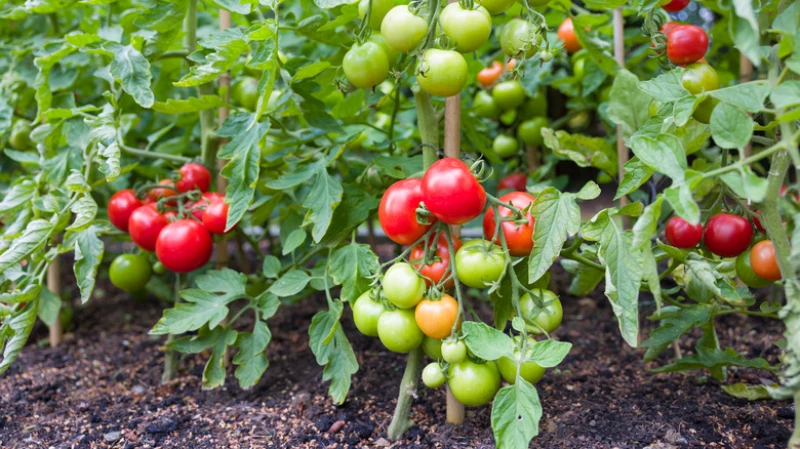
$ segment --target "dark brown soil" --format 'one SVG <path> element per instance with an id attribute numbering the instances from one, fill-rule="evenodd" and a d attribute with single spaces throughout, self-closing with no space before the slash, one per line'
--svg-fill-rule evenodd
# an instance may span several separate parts
<path id="1" fill-rule="evenodd" d="M 179 379 L 163 387 L 159 382 L 162 366 L 162 339 L 148 336 L 147 331 L 160 316 L 160 308 L 155 302 L 141 303 L 122 295 L 94 300 L 75 315 L 76 326 L 59 349 L 39 347 L 33 342 L 45 336 L 40 329 L 9 372 L 0 379 L 0 448 L 303 448 L 388 447 L 391 443 L 383 439 L 395 402 L 405 357 L 387 352 L 377 340 L 359 335 L 346 312 L 344 324 L 361 364 L 347 402 L 339 408 L 331 404 L 318 367 L 308 345 L 308 326 L 319 302 L 313 299 L 292 307 L 284 307 L 270 322 L 273 338 L 268 350 L 271 366 L 257 387 L 243 392 L 231 374 L 225 387 L 214 391 L 203 391 L 200 386 L 205 354 L 184 358 Z M 563 296 L 565 320 L 555 337 L 574 343 L 574 349 L 558 369 L 551 370 L 537 386 L 544 408 L 540 434 L 531 447 L 552 448 L 645 448 L 660 449 L 680 447 L 739 448 L 783 447 L 789 436 L 794 411 L 791 403 L 774 401 L 750 402 L 728 396 L 702 373 L 653 375 L 641 361 L 641 351 L 624 346 L 606 300 Z M 411 414 L 416 424 L 394 448 L 493 448 L 489 406 L 468 410 L 465 424 L 458 428 L 445 424 L 444 390 L 421 389 Z M 778 352 L 772 343 L 780 338 L 780 327 L 770 321 L 727 317 L 720 332 L 721 341 L 751 357 L 764 356 L 774 363 Z M 732 369 L 730 382 L 758 383 L 765 373 Z M 667 362 L 673 353 L 669 349 L 661 361 Z M 686 338 L 684 349 L 690 350 L 692 341 Z"/>

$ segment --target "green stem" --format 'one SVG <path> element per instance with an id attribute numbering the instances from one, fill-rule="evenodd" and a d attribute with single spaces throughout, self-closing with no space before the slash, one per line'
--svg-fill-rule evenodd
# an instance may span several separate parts
<path id="1" fill-rule="evenodd" d="M 169 344 L 173 342 L 176 338 L 176 335 L 169 333 L 166 342 L 167 349 L 165 354 L 164 369 L 161 380 L 163 384 L 171 381 L 176 377 L 178 364 L 178 353 L 176 350 L 169 348 Z M 175 273 L 174 302 L 173 306 L 177 306 L 180 302 L 180 295 L 181 285 L 180 274 Z"/>
<path id="2" fill-rule="evenodd" d="M 703 178 L 708 178 L 721 175 L 730 171 L 737 170 L 745 166 L 758 161 L 786 148 L 786 143 L 782 141 L 777 143 L 770 147 L 754 155 L 740 160 L 733 164 L 728 165 L 715 170 L 710 171 L 703 174 Z"/>
<path id="3" fill-rule="evenodd" d="M 432 105 L 430 94 L 421 90 L 415 94 L 415 99 L 418 123 L 419 131 L 422 144 L 423 160 L 423 165 L 425 170 L 438 160 L 438 145 L 439 141 L 438 134 L 438 123 L 435 112 Z"/>
<path id="4" fill-rule="evenodd" d="M 208 109 L 199 112 L 200 123 L 201 155 L 203 163 L 212 173 L 212 180 L 216 169 L 216 145 L 212 145 L 211 136 L 214 119 L 214 109 Z M 186 20 L 184 26 L 186 34 L 184 44 L 187 54 L 193 53 L 197 47 L 197 0 L 190 0 L 187 12 Z M 209 84 L 204 84 L 197 87 L 198 96 L 213 94 L 213 87 Z"/>
<path id="5" fill-rule="evenodd" d="M 128 154 L 141 157 L 153 158 L 158 159 L 162 159 L 172 161 L 180 163 L 185 163 L 190 161 L 192 159 L 182 156 L 141 150 L 130 147 L 126 145 L 120 145 L 121 150 Z"/>

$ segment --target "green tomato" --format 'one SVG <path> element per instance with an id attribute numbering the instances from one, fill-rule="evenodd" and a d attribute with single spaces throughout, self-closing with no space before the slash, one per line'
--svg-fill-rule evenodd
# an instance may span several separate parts
<path id="1" fill-rule="evenodd" d="M 434 360 L 442 360 L 442 340 L 432 338 L 425 336 L 422 343 L 423 350 L 426 355 L 430 358 Z"/>
<path id="2" fill-rule="evenodd" d="M 720 81 L 719 76 L 715 69 L 706 63 L 696 62 L 686 66 L 681 76 L 681 82 L 684 88 L 690 93 L 694 95 L 719 89 L 720 85 Z"/>
<path id="3" fill-rule="evenodd" d="M 547 115 L 548 105 L 546 93 L 540 90 L 535 92 L 534 96 L 528 98 L 520 108 L 520 120 L 528 120 L 535 117 L 544 117 Z"/>
<path id="4" fill-rule="evenodd" d="M 542 61 L 546 63 L 551 61 L 554 57 L 553 53 L 547 50 L 542 50 L 539 52 L 539 56 Z"/>
<path id="5" fill-rule="evenodd" d="M 513 5 L 516 0 L 479 0 L 477 3 L 484 7 L 491 15 L 495 15 L 500 14 L 506 11 Z"/>
<path id="6" fill-rule="evenodd" d="M 517 364 L 521 351 L 517 347 L 514 351 L 514 360 L 504 357 L 497 360 L 497 365 L 502 376 L 505 380 L 511 384 L 516 383 Z M 536 384 L 543 376 L 546 369 L 534 362 L 524 362 L 520 369 L 520 376 L 524 379 L 532 384 Z M 535 340 L 529 337 L 528 348 L 528 358 L 532 353 L 532 345 L 535 344 Z"/>
<path id="7" fill-rule="evenodd" d="M 398 60 L 399 52 L 398 52 L 388 45 L 388 43 L 382 35 L 378 32 L 373 32 L 367 42 L 372 42 L 379 45 L 384 51 L 386 55 L 389 62 L 390 68 L 395 66 Z"/>
<path id="8" fill-rule="evenodd" d="M 423 383 L 429 388 L 438 388 L 446 382 L 446 378 L 439 364 L 435 362 L 430 363 L 423 369 L 422 376 Z"/>
<path id="9" fill-rule="evenodd" d="M 236 82 L 233 87 L 231 93 L 231 97 L 234 103 L 239 105 L 244 108 L 252 111 L 256 108 L 258 100 L 258 93 L 257 89 L 259 81 L 255 78 L 251 77 L 244 77 Z"/>
<path id="10" fill-rule="evenodd" d="M 561 303 L 558 297 L 552 292 L 548 290 L 537 290 L 533 292 L 540 295 L 544 305 L 543 309 L 536 310 L 536 304 L 533 298 L 527 293 L 520 298 L 520 306 L 523 318 L 527 322 L 536 324 L 529 324 L 528 329 L 534 333 L 541 333 L 540 327 L 549 333 L 554 331 L 560 325 L 563 315 L 563 311 Z"/>
<path id="11" fill-rule="evenodd" d="M 599 172 L 596 179 L 599 184 L 607 184 L 615 180 L 612 178 L 609 174 L 604 171 L 600 171 L 602 172 Z"/>
<path id="12" fill-rule="evenodd" d="M 597 95 L 598 97 L 598 101 L 601 103 L 605 103 L 610 101 L 610 97 L 612 88 L 613 87 L 609 85 L 604 87 L 600 89 Z"/>
<path id="13" fill-rule="evenodd" d="M 750 258 L 751 249 L 749 249 L 737 256 L 735 265 L 737 277 L 747 286 L 753 288 L 764 288 L 774 283 L 759 276 L 753 271 Z"/>
<path id="14" fill-rule="evenodd" d="M 378 336 L 378 320 L 381 314 L 386 311 L 380 301 L 373 298 L 375 291 L 371 290 L 361 295 L 352 306 L 353 316 L 354 321 L 357 328 L 362 334 L 373 337 Z"/>
<path id="15" fill-rule="evenodd" d="M 501 158 L 507 158 L 512 156 L 517 153 L 519 146 L 517 140 L 513 137 L 509 135 L 504 134 L 500 134 L 494 139 L 492 147 L 493 151 Z"/>
<path id="16" fill-rule="evenodd" d="M 468 69 L 466 61 L 461 54 L 455 51 L 434 49 L 429 49 L 424 52 L 422 59 L 418 65 L 416 79 L 422 89 L 433 95 L 445 97 L 453 96 L 461 92 L 466 84 Z"/>
<path id="17" fill-rule="evenodd" d="M 501 113 L 499 121 L 506 126 L 510 126 L 516 121 L 517 113 L 516 109 L 510 109 Z"/>
<path id="18" fill-rule="evenodd" d="M 481 89 L 476 95 L 473 101 L 473 108 L 477 116 L 483 118 L 494 118 L 498 114 L 498 109 L 491 95 L 487 92 Z"/>
<path id="19" fill-rule="evenodd" d="M 125 291 L 131 292 L 143 289 L 152 276 L 152 271 L 146 255 L 122 254 L 115 258 L 110 267 L 110 279 L 113 285 Z"/>
<path id="20" fill-rule="evenodd" d="M 385 16 L 381 25 L 381 33 L 390 47 L 399 52 L 408 52 L 414 49 L 421 44 L 428 32 L 428 26 L 426 20 L 412 13 L 407 5 L 399 5 L 391 9 Z"/>
<path id="21" fill-rule="evenodd" d="M 488 41 L 492 28 L 491 14 L 483 7 L 476 5 L 475 9 L 465 9 L 458 1 L 447 5 L 441 13 L 439 18 L 442 29 L 445 34 L 456 47 L 456 50 L 462 53 L 467 53 L 475 51 Z"/>
<path id="22" fill-rule="evenodd" d="M 541 133 L 542 129 L 549 127 L 549 122 L 547 118 L 543 117 L 535 117 L 535 118 L 522 122 L 517 129 L 517 135 L 527 146 L 538 147 L 543 147 L 543 137 Z"/>
<path id="23" fill-rule="evenodd" d="M 393 352 L 402 353 L 408 353 L 417 347 L 422 343 L 424 335 L 415 321 L 414 310 L 408 309 L 398 309 L 393 311 L 387 311 L 381 314 L 378 320 L 378 337 L 387 349 Z"/>
<path id="24" fill-rule="evenodd" d="M 458 363 L 464 360 L 467 355 L 467 348 L 464 342 L 460 340 L 447 340 L 442 343 L 441 348 L 442 359 L 449 363 Z"/>
<path id="25" fill-rule="evenodd" d="M 152 272 L 158 275 L 162 275 L 166 272 L 166 268 L 159 260 L 152 265 Z"/>
<path id="26" fill-rule="evenodd" d="M 527 0 L 528 5 L 534 7 L 544 6 L 550 3 L 551 0 Z M 520 3 L 524 5 L 525 1 L 524 0 L 520 0 Z"/>
<path id="27" fill-rule="evenodd" d="M 496 105 L 503 111 L 516 108 L 524 103 L 526 98 L 526 94 L 524 89 L 520 83 L 516 80 L 500 82 L 493 88 L 492 95 Z"/>
<path id="28" fill-rule="evenodd" d="M 502 248 L 488 241 L 479 239 L 467 242 L 456 252 L 455 265 L 459 280 L 469 287 L 478 288 L 487 288 L 491 283 L 499 281 L 505 267 L 505 257 Z"/>
<path id="29" fill-rule="evenodd" d="M 9 144 L 16 149 L 20 151 L 25 151 L 31 148 L 33 145 L 30 135 L 32 130 L 30 121 L 20 118 L 13 123 L 9 140 Z"/>
<path id="30" fill-rule="evenodd" d="M 696 108 L 693 114 L 693 118 L 699 122 L 705 124 L 709 124 L 710 122 L 711 115 L 714 109 L 719 102 L 716 98 L 708 97 L 701 102 Z"/>
<path id="31" fill-rule="evenodd" d="M 573 66 L 573 76 L 579 81 L 583 80 L 585 76 L 585 63 L 586 57 L 582 57 L 574 59 Z"/>
<path id="32" fill-rule="evenodd" d="M 384 50 L 377 44 L 373 42 L 366 42 L 361 45 L 355 45 L 345 54 L 342 65 L 345 75 L 351 84 L 358 88 L 371 88 L 386 80 L 389 72 L 389 60 Z"/>
<path id="33" fill-rule="evenodd" d="M 533 24 L 525 20 L 515 18 L 506 23 L 501 30 L 499 36 L 500 44 L 503 51 L 506 55 L 513 57 L 518 57 L 522 55 L 529 58 L 533 56 L 539 49 L 539 45 L 541 42 L 541 37 Z"/>
<path id="34" fill-rule="evenodd" d="M 579 131 L 584 129 L 589 126 L 590 118 L 590 114 L 586 111 L 581 111 L 574 116 L 568 120 L 567 125 L 571 130 L 575 131 Z"/>
<path id="35" fill-rule="evenodd" d="M 404 262 L 400 262 L 389 268 L 385 274 L 382 283 L 384 292 L 388 300 L 396 306 L 404 309 L 408 309 L 416 306 L 422 299 L 425 292 L 425 281 L 414 269 L 410 264 Z"/>
<path id="36" fill-rule="evenodd" d="M 467 406 L 478 406 L 486 404 L 492 400 L 500 387 L 500 376 L 496 364 L 491 361 L 481 364 L 475 363 L 469 360 L 465 360 L 459 363 L 450 365 L 448 369 L 448 378 L 447 382 L 451 392 L 458 401 Z"/>
<path id="37" fill-rule="evenodd" d="M 394 3 L 392 0 L 360 0 L 358 8 L 359 15 L 362 19 L 366 17 L 368 7 L 370 7 L 370 1 L 371 3 L 369 25 L 373 30 L 380 30 L 382 22 L 387 13 L 394 7 Z"/>

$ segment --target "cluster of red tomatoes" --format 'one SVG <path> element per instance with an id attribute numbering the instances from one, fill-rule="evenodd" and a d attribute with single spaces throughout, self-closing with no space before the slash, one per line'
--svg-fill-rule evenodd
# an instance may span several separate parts
<path id="1" fill-rule="evenodd" d="M 782 278 L 777 261 L 773 242 L 769 240 L 761 240 L 751 247 L 754 235 L 753 224 L 744 217 L 725 213 L 720 213 L 709 218 L 704 226 L 699 223 L 693 225 L 678 217 L 671 218 L 666 225 L 665 236 L 668 243 L 673 246 L 686 249 L 694 248 L 702 242 L 711 253 L 725 258 L 736 258 L 735 264 L 737 276 L 744 284 L 756 288 L 764 287 Z M 756 220 L 756 226 L 763 232 L 760 223 Z"/>
<path id="2" fill-rule="evenodd" d="M 145 251 L 154 252 L 164 267 L 178 274 L 194 271 L 207 263 L 212 253 L 213 241 L 211 234 L 224 234 L 228 215 L 228 206 L 223 195 L 208 191 L 211 184 L 211 174 L 202 164 L 188 163 L 179 168 L 179 177 L 176 181 L 164 180 L 158 183 L 164 187 L 155 187 L 148 190 L 144 198 L 140 199 L 132 189 L 121 190 L 112 195 L 108 205 L 109 220 L 117 228 L 128 233 L 135 244 Z"/>

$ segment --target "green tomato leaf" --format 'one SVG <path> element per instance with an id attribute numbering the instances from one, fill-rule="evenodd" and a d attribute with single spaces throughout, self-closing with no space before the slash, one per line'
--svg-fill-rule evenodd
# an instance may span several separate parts
<path id="1" fill-rule="evenodd" d="M 0 330 L 0 346 L 3 347 L 3 358 L 0 362 L 0 375 L 4 373 L 18 357 L 24 345 L 27 341 L 33 328 L 36 319 L 38 306 L 38 301 L 34 301 L 1 325 Z"/>
<path id="2" fill-rule="evenodd" d="M 90 226 L 94 221 L 97 213 L 98 207 L 91 195 L 85 194 L 73 204 L 71 208 L 72 213 L 76 215 L 74 222 L 65 230 L 76 232 L 82 231 Z"/>
<path id="3" fill-rule="evenodd" d="M 749 0 L 733 0 L 732 3 L 735 14 L 730 16 L 729 28 L 729 32 L 734 42 L 736 48 L 744 55 L 748 57 L 755 67 L 760 67 L 761 60 L 760 43 L 760 32 L 753 2 Z"/>
<path id="4" fill-rule="evenodd" d="M 202 85 L 215 79 L 228 70 L 247 48 L 247 41 L 241 30 L 234 28 L 212 34 L 209 38 L 200 41 L 199 43 L 203 48 L 215 50 L 204 58 L 201 62 L 190 69 L 190 73 L 185 76 L 179 81 L 172 84 L 181 87 L 190 87 Z"/>
<path id="5" fill-rule="evenodd" d="M 217 388 L 224 385 L 226 376 L 226 369 L 225 364 L 226 354 L 229 346 L 233 344 L 237 338 L 237 332 L 232 330 L 226 330 L 221 337 L 216 340 L 212 348 L 212 352 L 204 368 L 202 379 L 203 390 L 207 390 Z"/>
<path id="6" fill-rule="evenodd" d="M 700 209 L 694 199 L 690 185 L 686 183 L 676 186 L 672 186 L 664 190 L 663 195 L 678 216 L 691 223 L 698 223 L 700 220 Z"/>
<path id="7" fill-rule="evenodd" d="M 271 340 L 271 333 L 265 322 L 256 319 L 252 333 L 239 333 L 235 345 L 240 350 L 232 362 L 238 366 L 235 372 L 235 376 L 239 381 L 240 387 L 247 389 L 254 387 L 258 382 L 268 367 L 269 363 L 265 352 L 268 345 Z"/>
<path id="8" fill-rule="evenodd" d="M 531 441 L 539 432 L 539 424 L 542 414 L 542 407 L 535 387 L 524 379 L 518 377 L 514 385 L 509 385 L 501 388 L 495 397 L 492 406 L 491 423 L 497 448 L 528 448 Z"/>
<path id="9" fill-rule="evenodd" d="M 544 368 L 551 368 L 560 364 L 567 355 L 571 349 L 572 343 L 549 339 L 547 340 L 538 341 L 532 346 L 528 361 L 534 362 Z"/>
<path id="10" fill-rule="evenodd" d="M 319 365 L 325 366 L 323 373 L 323 381 L 331 381 L 329 393 L 336 404 L 342 404 L 346 398 L 350 388 L 352 375 L 358 371 L 358 364 L 351 346 L 339 322 L 343 309 L 342 301 L 333 301 L 331 310 L 318 312 L 313 318 L 309 331 L 310 338 L 309 343 Z"/>
<path id="11" fill-rule="evenodd" d="M 683 86 L 681 82 L 681 76 L 684 69 L 676 68 L 657 77 L 651 80 L 642 81 L 638 83 L 638 88 L 649 96 L 658 101 L 665 102 L 672 102 L 677 101 L 689 95 L 689 93 Z"/>
<path id="12" fill-rule="evenodd" d="M 571 160 L 581 167 L 593 167 L 601 169 L 613 177 L 618 173 L 616 149 L 603 138 L 590 137 L 579 134 L 570 134 L 561 130 L 555 131 L 545 127 L 541 132 L 546 146 L 552 150 L 554 154 Z"/>
<path id="13" fill-rule="evenodd" d="M 764 102 L 766 98 L 770 94 L 771 88 L 769 82 L 763 81 L 754 81 L 714 90 L 709 92 L 711 96 L 723 102 L 753 113 L 760 112 L 763 108 Z M 773 101 L 777 91 L 780 87 L 779 85 L 771 94 Z"/>
<path id="14" fill-rule="evenodd" d="M 151 108 L 155 111 L 168 114 L 183 114 L 218 108 L 222 105 L 222 101 L 220 97 L 215 95 L 204 95 L 200 97 L 190 97 L 186 99 L 169 99 L 165 102 L 155 102 Z"/>
<path id="15" fill-rule="evenodd" d="M 73 268 L 80 292 L 81 302 L 86 303 L 89 299 L 94 288 L 98 268 L 102 260 L 104 252 L 104 244 L 102 240 L 98 238 L 99 231 L 93 226 L 78 233 L 75 242 L 74 250 L 75 254 L 75 262 Z"/>
<path id="16" fill-rule="evenodd" d="M 28 256 L 37 249 L 44 245 L 49 238 L 54 228 L 53 224 L 43 219 L 38 219 L 30 222 L 24 230 L 23 234 L 19 237 L 13 240 L 10 247 L 0 255 L 0 273 L 12 266 L 17 264 Z"/>
<path id="17" fill-rule="evenodd" d="M 770 95 L 770 99 L 776 108 L 786 108 L 800 104 L 800 81 L 794 80 L 788 80 L 790 81 L 785 81 L 773 89 Z"/>
<path id="18" fill-rule="evenodd" d="M 150 67 L 149 61 L 136 49 L 130 45 L 124 46 L 115 45 L 109 48 L 114 52 L 114 57 L 109 67 L 109 71 L 116 80 L 121 81 L 122 88 L 127 93 L 141 106 L 145 108 L 150 108 L 154 103 L 154 94 L 150 87 L 151 80 Z"/>
<path id="19" fill-rule="evenodd" d="M 262 274 L 267 278 L 277 278 L 281 268 L 281 264 L 280 260 L 276 257 L 272 255 L 268 255 L 264 257 L 262 269 Z"/>
<path id="20" fill-rule="evenodd" d="M 295 229 L 291 231 L 283 244 L 282 255 L 286 255 L 291 253 L 305 242 L 307 237 L 307 234 L 305 230 L 300 228 L 301 229 Z"/>
<path id="21" fill-rule="evenodd" d="M 638 87 L 639 82 L 638 78 L 632 73 L 622 68 L 617 74 L 613 83 L 607 113 L 608 117 L 617 125 L 621 127 L 624 139 L 627 141 L 648 119 L 648 108 L 653 98 Z"/>
<path id="22" fill-rule="evenodd" d="M 334 251 L 329 261 L 329 272 L 335 283 L 342 286 L 340 295 L 343 301 L 354 302 L 360 295 L 368 290 L 372 281 L 371 277 L 381 269 L 378 257 L 371 249 L 369 245 L 359 244 L 353 242 Z"/>
<path id="23" fill-rule="evenodd" d="M 662 308 L 661 312 L 657 317 L 660 321 L 659 327 L 654 330 L 648 339 L 641 343 L 640 347 L 651 348 L 671 343 L 676 340 L 682 335 L 695 328 L 701 327 L 710 320 L 713 306 L 709 304 L 697 304 L 683 309 L 673 306 L 666 307 Z"/>
<path id="24" fill-rule="evenodd" d="M 755 203 L 759 203 L 763 201 L 766 196 L 768 182 L 766 178 L 762 178 L 755 174 L 749 166 L 745 166 L 739 170 L 735 170 L 730 172 L 725 173 L 719 177 L 739 196 Z"/>
<path id="25" fill-rule="evenodd" d="M 317 165 L 316 172 L 316 179 L 303 203 L 303 207 L 307 210 L 302 226 L 312 225 L 312 229 L 311 233 L 314 241 L 319 242 L 325 234 L 331 222 L 335 210 L 342 200 L 343 188 L 337 179 L 329 175 L 325 167 L 324 161 L 320 161 Z"/>
<path id="26" fill-rule="evenodd" d="M 705 348 L 701 346 L 696 347 L 697 354 L 681 358 L 672 363 L 652 370 L 656 373 L 673 372 L 702 369 L 711 369 L 731 366 L 735 366 L 760 369 L 770 369 L 771 365 L 763 358 L 758 358 L 750 360 L 739 354 L 732 348 L 729 347 L 724 350 Z"/>
<path id="27" fill-rule="evenodd" d="M 668 134 L 659 134 L 655 138 L 645 135 L 637 135 L 632 137 L 630 141 L 631 148 L 635 155 L 645 164 L 670 177 L 677 184 L 683 182 L 685 170 L 688 168 L 685 154 L 679 139 L 672 135 Z"/>
<path id="28" fill-rule="evenodd" d="M 540 279 L 549 269 L 559 255 L 568 236 L 577 232 L 580 227 L 580 209 L 573 194 L 560 192 L 551 186 L 538 194 L 530 213 L 536 217 L 536 223 L 533 238 L 536 243 L 528 259 L 528 280 L 532 283 Z"/>
<path id="29" fill-rule="evenodd" d="M 5 215 L 16 211 L 24 206 L 28 206 L 33 199 L 36 193 L 36 184 L 32 181 L 28 179 L 23 179 L 14 183 L 5 193 L 3 198 L 0 202 L 0 215 Z"/>
<path id="30" fill-rule="evenodd" d="M 727 103 L 722 103 L 716 106 L 711 114 L 710 127 L 713 139 L 719 147 L 729 149 L 735 149 L 742 148 L 748 144 L 752 135 L 754 127 L 753 120 L 745 112 L 738 108 Z"/>
<path id="31" fill-rule="evenodd" d="M 60 319 L 60 315 L 59 315 L 62 305 L 62 301 L 60 297 L 56 295 L 48 289 L 42 289 L 41 286 L 37 286 L 37 295 L 39 298 L 39 303 L 37 312 L 37 316 L 49 327 L 55 326 L 56 321 Z M 34 297 L 25 302 L 31 302 L 36 299 Z"/>
<path id="32" fill-rule="evenodd" d="M 748 385 L 740 382 L 732 385 L 722 385 L 721 388 L 728 394 L 733 397 L 750 401 L 772 399 L 771 393 L 766 385 Z"/>
<path id="33" fill-rule="evenodd" d="M 296 269 L 288 272 L 282 276 L 270 287 L 269 291 L 279 297 L 288 297 L 296 294 L 302 291 L 306 286 L 310 280 L 310 276 L 303 270 Z"/>
<path id="34" fill-rule="evenodd" d="M 637 190 L 645 183 L 649 180 L 656 170 L 650 166 L 641 161 L 637 156 L 634 156 L 624 164 L 623 179 L 619 186 L 614 198 L 616 200 Z"/>
<path id="35" fill-rule="evenodd" d="M 514 344 L 511 338 L 504 333 L 483 323 L 468 321 L 462 324 L 462 332 L 464 336 L 464 340 L 468 348 L 478 357 L 485 360 L 496 360 L 502 357 L 513 358 L 514 348 Z"/>

